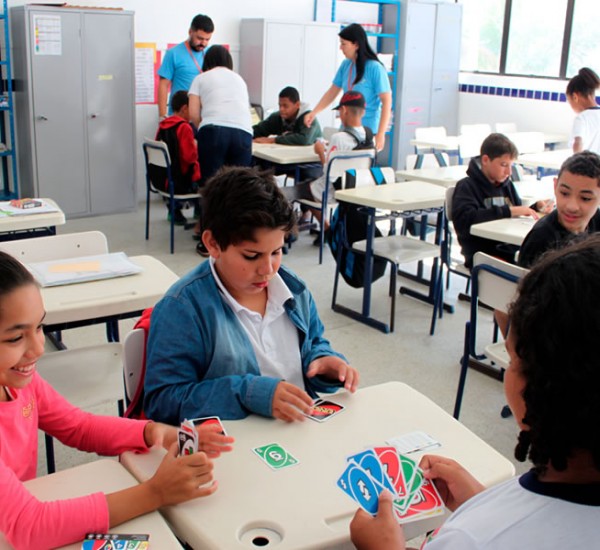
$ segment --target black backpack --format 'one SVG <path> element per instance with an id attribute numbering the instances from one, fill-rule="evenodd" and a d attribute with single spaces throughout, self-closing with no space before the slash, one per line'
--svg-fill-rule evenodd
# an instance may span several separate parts
<path id="1" fill-rule="evenodd" d="M 375 147 L 372 129 L 367 126 L 363 127 L 365 131 L 365 136 L 363 140 L 358 133 L 354 128 L 350 128 L 344 127 L 343 131 L 352 136 L 356 140 L 356 145 L 352 150 L 374 149 Z"/>
<path id="2" fill-rule="evenodd" d="M 331 220 L 329 236 L 329 245 L 334 257 L 339 264 L 339 271 L 346 283 L 355 289 L 364 287 L 365 261 L 365 255 L 354 252 L 350 248 L 353 243 L 367 238 L 368 218 L 366 214 L 360 211 L 362 207 L 352 204 L 340 202 L 334 212 Z M 374 258 L 372 277 L 373 282 L 380 278 L 384 275 L 387 262 L 381 258 Z M 355 187 L 355 170 L 347 170 L 346 175 L 346 190 Z M 376 185 L 384 184 L 385 180 L 379 168 L 373 167 L 371 172 Z M 381 231 L 376 226 L 375 237 L 382 237 Z"/>
<path id="3" fill-rule="evenodd" d="M 193 172 L 193 166 L 190 166 L 188 174 L 183 174 L 181 170 L 179 147 L 179 141 L 177 135 L 177 130 L 181 124 L 189 124 L 183 120 L 166 129 L 161 128 L 157 133 L 156 140 L 166 143 L 171 161 L 171 173 L 174 184 L 174 194 L 184 194 L 192 192 L 193 186 L 192 176 Z M 168 187 L 166 169 L 151 165 L 150 177 L 156 188 L 168 191 Z"/>

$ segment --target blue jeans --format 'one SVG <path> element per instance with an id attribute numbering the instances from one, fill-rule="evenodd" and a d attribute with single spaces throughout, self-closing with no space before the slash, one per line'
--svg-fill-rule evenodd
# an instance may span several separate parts
<path id="1" fill-rule="evenodd" d="M 199 160 L 202 177 L 201 186 L 223 166 L 250 166 L 252 158 L 252 134 L 240 129 L 213 125 L 206 125 L 199 129 L 197 135 Z"/>

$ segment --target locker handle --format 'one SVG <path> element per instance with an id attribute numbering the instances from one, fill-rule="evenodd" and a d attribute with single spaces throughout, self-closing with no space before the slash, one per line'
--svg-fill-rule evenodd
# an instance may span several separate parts
<path id="1" fill-rule="evenodd" d="M 91 119 L 95 119 L 98 118 L 98 114 L 94 113 L 91 113 L 90 116 Z"/>
<path id="2" fill-rule="evenodd" d="M 48 121 L 48 118 L 45 116 L 41 115 L 36 118 L 40 121 Z"/>

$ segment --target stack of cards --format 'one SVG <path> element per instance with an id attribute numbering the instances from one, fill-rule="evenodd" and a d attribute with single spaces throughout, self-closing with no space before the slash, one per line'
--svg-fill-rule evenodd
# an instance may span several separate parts
<path id="1" fill-rule="evenodd" d="M 149 535 L 111 534 L 103 534 L 91 533 L 86 535 L 85 539 L 82 543 L 81 550 L 149 550 Z"/>
<path id="2" fill-rule="evenodd" d="M 402 523 L 442 514 L 444 510 L 444 504 L 436 488 L 430 481 L 425 479 L 422 471 L 413 459 L 397 452 L 394 446 L 382 446 L 368 449 L 347 458 L 347 467 L 337 482 L 338 486 L 370 514 L 375 515 L 378 508 L 378 498 L 383 489 L 388 489 L 394 496 L 393 507 L 397 520 Z"/>
<path id="3" fill-rule="evenodd" d="M 181 456 L 193 454 L 199 450 L 199 438 L 193 422 L 189 420 L 184 420 L 181 424 L 178 433 L 179 455 Z"/>
<path id="4" fill-rule="evenodd" d="M 329 419 L 338 414 L 344 410 L 344 406 L 328 400 L 321 399 L 317 399 L 314 403 L 310 412 L 304 416 L 306 416 L 311 419 L 318 422 L 324 422 Z"/>

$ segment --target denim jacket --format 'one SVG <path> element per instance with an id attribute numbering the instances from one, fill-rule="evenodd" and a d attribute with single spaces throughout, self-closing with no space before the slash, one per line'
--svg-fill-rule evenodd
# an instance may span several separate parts
<path id="1" fill-rule="evenodd" d="M 145 381 L 145 413 L 152 419 L 176 425 L 187 418 L 217 415 L 224 419 L 240 419 L 251 413 L 272 417 L 272 400 L 279 379 L 262 376 L 249 338 L 232 310 L 222 297 L 210 269 L 209 262 L 205 261 L 172 286 L 153 310 L 147 349 L 147 367 Z M 279 274 L 294 296 L 284 304 L 286 313 L 299 331 L 305 390 L 314 397 L 317 392 L 333 392 L 342 384 L 319 376 L 308 379 L 305 375 L 311 362 L 319 357 L 332 355 L 345 359 L 342 355 L 334 352 L 328 340 L 323 337 L 323 325 L 318 315 L 312 295 L 302 281 L 282 265 Z"/>

